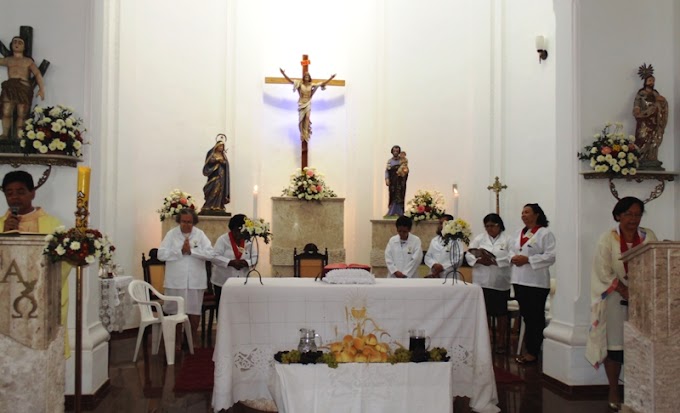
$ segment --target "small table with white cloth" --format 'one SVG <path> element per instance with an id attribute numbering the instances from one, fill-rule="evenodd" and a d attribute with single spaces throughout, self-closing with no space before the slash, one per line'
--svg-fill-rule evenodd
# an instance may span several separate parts
<path id="1" fill-rule="evenodd" d="M 337 369 L 330 369 L 326 366 L 280 366 L 272 358 L 277 351 L 297 349 L 301 328 L 315 329 L 325 344 L 340 340 L 362 320 L 367 334 L 374 330 L 380 341 L 389 343 L 393 351 L 399 342 L 408 348 L 408 329 L 424 329 L 431 340 L 430 346 L 447 348 L 451 360 L 439 366 L 450 370 L 450 405 L 455 396 L 469 397 L 473 411 L 494 413 L 499 411 L 483 295 L 480 286 L 461 283 L 442 285 L 442 279 L 376 279 L 375 285 L 332 285 L 306 278 L 265 278 L 262 285 L 254 279 L 245 286 L 243 278 L 231 278 L 225 283 L 220 304 L 216 346 L 214 351 L 215 375 L 212 405 L 215 410 L 227 409 L 239 400 L 276 399 L 285 406 L 284 398 L 290 401 L 294 396 L 277 394 L 287 389 L 279 383 L 282 374 L 298 372 L 297 368 L 314 367 L 311 371 L 332 376 L 345 374 L 349 376 L 373 372 L 373 378 L 378 372 L 391 375 L 403 370 L 405 386 L 409 375 L 419 369 L 417 365 L 342 365 Z M 328 412 L 328 406 L 319 405 L 307 411 Z M 390 406 L 389 411 L 411 411 L 404 405 L 395 410 Z M 385 411 L 372 403 L 368 411 Z M 309 389 L 315 386 L 313 374 L 309 379 Z M 437 411 L 424 406 L 420 411 Z M 350 388 L 357 383 L 345 380 Z M 419 391 L 415 385 L 412 392 Z"/>
<path id="2" fill-rule="evenodd" d="M 99 313 L 100 319 L 103 325 L 109 333 L 114 331 L 118 332 L 122 332 L 126 323 L 125 315 L 130 313 L 132 306 L 132 302 L 127 292 L 129 285 L 134 278 L 131 276 L 116 276 L 112 278 L 100 278 L 100 291 L 101 295 Z"/>

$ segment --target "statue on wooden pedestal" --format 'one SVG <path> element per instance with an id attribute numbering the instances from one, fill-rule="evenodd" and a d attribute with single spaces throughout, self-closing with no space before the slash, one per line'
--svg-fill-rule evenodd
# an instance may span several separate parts
<path id="1" fill-rule="evenodd" d="M 655 77 L 653 76 L 654 70 L 652 65 L 643 64 L 638 70 L 638 74 L 643 81 L 643 87 L 638 91 L 634 100 L 634 105 L 633 114 L 636 120 L 635 143 L 640 150 L 639 165 L 639 170 L 665 170 L 661 166 L 662 162 L 658 161 L 658 150 L 663 138 L 664 131 L 668 121 L 668 102 L 655 88 Z"/>
<path id="2" fill-rule="evenodd" d="M 392 157 L 388 159 L 385 172 L 385 182 L 389 189 L 389 194 L 388 211 L 386 216 L 390 216 L 397 217 L 404 214 L 405 208 L 406 183 L 408 178 L 409 168 L 405 153 L 402 154 L 400 146 L 396 145 L 391 148 Z"/>
<path id="3" fill-rule="evenodd" d="M 217 134 L 215 145 L 210 149 L 206 155 L 203 171 L 203 175 L 208 178 L 206 183 L 203 188 L 205 202 L 200 213 L 202 215 L 230 215 L 225 212 L 224 208 L 230 201 L 229 165 L 225 147 L 226 139 L 226 135 L 222 134 Z"/>

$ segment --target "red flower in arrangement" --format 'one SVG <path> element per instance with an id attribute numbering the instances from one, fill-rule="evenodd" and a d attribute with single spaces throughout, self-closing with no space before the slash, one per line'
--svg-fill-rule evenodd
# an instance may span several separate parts
<path id="1" fill-rule="evenodd" d="M 405 211 L 405 215 L 410 217 L 415 221 L 437 219 L 445 213 L 444 206 L 444 199 L 442 194 L 437 191 L 418 190 L 413 199 L 409 200 L 407 210 Z"/>
<path id="2" fill-rule="evenodd" d="M 282 196 L 286 196 L 295 197 L 301 200 L 321 200 L 325 198 L 332 198 L 338 196 L 326 185 L 323 174 L 317 173 L 314 168 L 306 167 L 303 169 L 297 169 L 295 173 L 291 176 L 290 185 L 282 191 Z"/>
<path id="3" fill-rule="evenodd" d="M 185 208 L 196 209 L 195 204 L 191 195 L 178 189 L 174 189 L 169 195 L 164 198 L 163 207 L 157 211 L 160 215 L 160 220 L 163 221 L 167 218 L 172 218 L 181 210 Z"/>
<path id="4" fill-rule="evenodd" d="M 105 264 L 110 262 L 115 248 L 110 242 L 108 238 L 99 231 L 95 229 L 88 229 L 82 230 L 75 228 L 67 230 L 62 226 L 55 229 L 55 233 L 45 236 L 46 246 L 42 252 L 49 257 L 52 262 L 66 261 L 74 265 L 88 265 L 99 259 L 100 264 Z"/>

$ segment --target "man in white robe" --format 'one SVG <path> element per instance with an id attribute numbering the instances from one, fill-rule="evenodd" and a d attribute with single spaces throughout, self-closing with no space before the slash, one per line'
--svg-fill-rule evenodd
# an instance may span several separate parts
<path id="1" fill-rule="evenodd" d="M 410 217 L 400 216 L 396 221 L 397 234 L 389 239 L 385 252 L 385 260 L 388 271 L 388 278 L 416 278 L 418 267 L 421 263 L 423 254 L 421 242 L 420 238 L 410 233 L 412 226 L 412 221 Z"/>

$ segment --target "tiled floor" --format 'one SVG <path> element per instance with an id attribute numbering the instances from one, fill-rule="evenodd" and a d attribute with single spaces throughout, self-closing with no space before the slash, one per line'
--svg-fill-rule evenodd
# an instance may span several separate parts
<path id="1" fill-rule="evenodd" d="M 165 366 L 163 348 L 156 357 L 141 353 L 136 363 L 131 362 L 135 344 L 135 337 L 128 337 L 111 340 L 110 363 L 110 388 L 105 397 L 93 411 L 104 413 L 157 413 L 212 412 L 210 405 L 211 393 L 174 394 L 173 390 L 175 377 L 182 365 L 183 357 L 178 355 L 175 366 Z M 540 364 L 525 367 L 517 365 L 509 356 L 496 355 L 494 363 L 523 378 L 525 383 L 517 384 L 498 384 L 499 406 L 502 412 L 515 413 L 552 412 L 604 413 L 608 411 L 606 396 L 596 396 L 596 400 L 571 400 L 552 390 L 542 381 Z M 454 405 L 454 413 L 471 412 L 465 400 L 459 398 Z"/>

